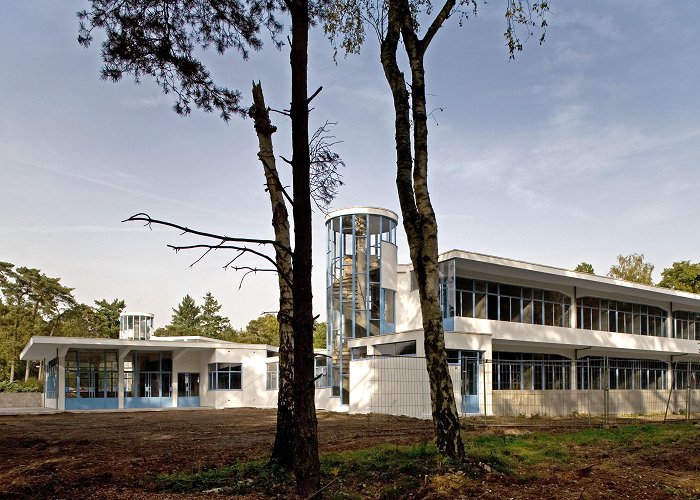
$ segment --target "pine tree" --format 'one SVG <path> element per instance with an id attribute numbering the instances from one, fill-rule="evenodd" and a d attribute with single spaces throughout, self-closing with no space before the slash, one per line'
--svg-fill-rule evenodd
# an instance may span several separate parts
<path id="1" fill-rule="evenodd" d="M 177 330 L 177 335 L 201 335 L 201 308 L 197 306 L 193 298 L 189 295 L 185 295 L 177 307 L 173 309 L 173 314 L 171 320 L 171 326 Z"/>
<path id="2" fill-rule="evenodd" d="M 204 302 L 201 311 L 200 317 L 201 331 L 204 336 L 218 339 L 222 339 L 224 334 L 231 328 L 229 319 L 219 315 L 221 306 L 211 293 L 212 292 L 208 292 L 204 297 Z"/>

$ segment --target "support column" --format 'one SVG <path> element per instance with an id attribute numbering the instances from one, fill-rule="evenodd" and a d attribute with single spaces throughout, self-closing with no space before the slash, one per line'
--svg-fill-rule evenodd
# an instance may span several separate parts
<path id="1" fill-rule="evenodd" d="M 485 416 L 490 416 L 494 415 L 493 392 L 493 354 L 492 341 L 482 354 L 482 360 L 483 370 L 480 371 L 484 378 L 480 383 L 480 387 L 483 391 L 480 404 L 481 408 L 481 414 Z"/>
<path id="2" fill-rule="evenodd" d="M 63 347 L 58 349 L 57 348 L 58 362 L 58 377 L 57 398 L 57 402 L 56 409 L 61 411 L 65 410 L 65 395 L 66 391 L 65 374 L 65 358 L 68 351 L 68 347 Z"/>
<path id="3" fill-rule="evenodd" d="M 119 348 L 118 369 L 118 409 L 123 409 L 125 401 L 124 392 L 125 385 L 124 384 L 124 361 L 127 355 L 131 352 L 131 348 Z"/>
<path id="4" fill-rule="evenodd" d="M 673 304 L 671 301 L 667 310 L 666 329 L 666 337 L 670 338 L 674 338 L 675 333 L 673 328 L 674 324 L 673 319 Z"/>
<path id="5" fill-rule="evenodd" d="M 173 352 L 172 361 L 172 378 L 171 382 L 172 386 L 172 393 L 173 407 L 178 407 L 178 371 L 177 366 L 179 361 L 185 353 L 186 351 L 185 349 L 181 349 Z"/>
<path id="6" fill-rule="evenodd" d="M 576 301 L 577 303 L 577 296 L 576 287 L 574 287 L 574 291 L 571 297 L 571 301 L 570 328 L 577 328 L 577 307 Z"/>

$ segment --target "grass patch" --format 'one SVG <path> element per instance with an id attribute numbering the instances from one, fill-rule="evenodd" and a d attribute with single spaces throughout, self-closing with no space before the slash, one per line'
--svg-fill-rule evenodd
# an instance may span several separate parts
<path id="1" fill-rule="evenodd" d="M 465 438 L 465 450 L 470 458 L 488 463 L 496 468 L 506 472 L 508 468 L 543 463 L 570 463 L 576 460 L 571 450 L 576 447 L 602 447 L 610 445 L 629 447 L 650 447 L 669 446 L 680 441 L 695 438 L 700 432 L 699 428 L 690 423 L 678 424 L 648 424 L 626 425 L 608 429 L 593 428 L 561 433 L 531 432 L 519 435 L 494 434 L 473 436 Z"/>
<path id="2" fill-rule="evenodd" d="M 324 490 L 324 497 L 334 499 L 350 499 L 372 497 L 387 499 L 408 498 L 427 484 L 436 491 L 443 491 L 447 496 L 465 486 L 477 476 L 483 476 L 483 469 L 451 462 L 437 453 L 434 444 L 422 443 L 414 446 L 381 445 L 366 449 L 322 454 L 321 459 L 321 484 L 329 486 Z M 579 466 L 576 450 L 585 447 L 625 449 L 644 447 L 667 447 L 686 439 L 697 439 L 700 429 L 691 423 L 667 425 L 654 424 L 628 425 L 607 429 L 585 429 L 566 432 L 527 432 L 518 435 L 496 434 L 465 434 L 465 450 L 469 459 L 488 465 L 495 472 L 507 475 L 516 482 L 527 482 L 537 480 L 536 476 L 528 475 L 532 465 Z M 190 492 L 221 488 L 224 493 L 243 494 L 253 492 L 270 496 L 291 496 L 294 492 L 293 474 L 269 464 L 264 460 L 247 462 L 239 462 L 229 466 L 188 473 L 179 472 L 157 476 L 156 482 L 161 489 L 176 492 Z"/>

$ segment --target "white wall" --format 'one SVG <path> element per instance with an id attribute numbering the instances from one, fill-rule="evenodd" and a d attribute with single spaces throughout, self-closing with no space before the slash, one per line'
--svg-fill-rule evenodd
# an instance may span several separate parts
<path id="1" fill-rule="evenodd" d="M 266 390 L 266 377 L 267 351 L 263 349 L 216 349 L 208 358 L 204 357 L 201 367 L 201 373 L 205 374 L 203 384 L 200 383 L 200 399 L 202 406 L 211 406 L 215 408 L 244 407 L 277 407 L 277 390 Z M 242 363 L 242 389 L 226 391 L 218 390 L 209 390 L 208 385 L 208 363 Z"/>

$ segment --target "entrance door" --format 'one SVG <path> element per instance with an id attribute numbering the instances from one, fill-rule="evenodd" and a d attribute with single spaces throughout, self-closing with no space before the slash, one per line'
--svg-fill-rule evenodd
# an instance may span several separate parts
<path id="1" fill-rule="evenodd" d="M 461 381 L 462 413 L 472 414 L 479 413 L 479 370 L 481 353 L 475 352 L 461 358 Z"/>
<path id="2" fill-rule="evenodd" d="M 200 377 L 199 373 L 178 373 L 178 392 L 177 407 L 196 407 L 200 406 L 199 387 L 199 381 Z"/>

